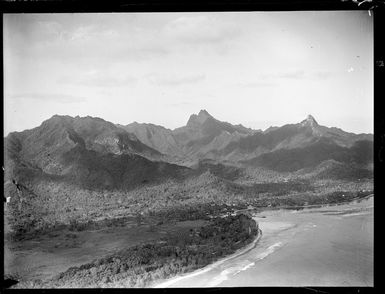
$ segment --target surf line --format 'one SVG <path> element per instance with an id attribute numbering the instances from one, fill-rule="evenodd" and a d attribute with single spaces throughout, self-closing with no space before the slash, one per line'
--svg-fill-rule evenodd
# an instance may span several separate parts
<path id="1" fill-rule="evenodd" d="M 258 233 L 256 237 L 253 241 L 253 242 L 248 245 L 245 247 L 240 249 L 234 253 L 202 268 L 187 274 L 174 277 L 169 280 L 166 280 L 166 281 L 152 287 L 153 288 L 166 288 L 175 283 L 179 281 L 199 275 L 209 271 L 213 269 L 223 263 L 229 260 L 233 259 L 242 255 L 246 253 L 255 248 L 258 242 L 262 236 L 262 230 L 258 228 Z"/>
<path id="2" fill-rule="evenodd" d="M 242 269 L 237 269 L 237 267 L 226 269 L 220 273 L 220 275 L 214 278 L 208 285 L 208 287 L 215 287 L 219 285 L 221 283 L 227 280 L 230 275 L 236 275 L 243 271 L 244 271 L 255 265 L 256 261 L 249 263 L 241 268 Z M 264 252 L 257 255 L 257 260 L 261 260 L 265 258 L 269 255 L 275 252 L 275 250 L 283 245 L 283 243 L 282 242 L 278 242 L 268 247 Z"/>

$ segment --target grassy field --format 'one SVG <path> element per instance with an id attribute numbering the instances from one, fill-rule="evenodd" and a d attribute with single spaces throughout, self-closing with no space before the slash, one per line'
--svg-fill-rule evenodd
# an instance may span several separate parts
<path id="1" fill-rule="evenodd" d="M 66 270 L 70 267 L 81 265 L 128 247 L 147 242 L 155 242 L 166 236 L 171 235 L 176 236 L 195 228 L 200 227 L 207 222 L 198 219 L 197 221 L 190 221 L 178 222 L 173 224 L 155 225 L 144 223 L 138 226 L 136 222 L 128 222 L 122 226 L 117 226 L 94 230 L 86 230 L 79 232 L 63 229 L 44 234 L 31 239 L 14 242 L 10 240 L 5 240 L 5 275 L 20 281 L 26 281 L 38 279 L 44 280 Z"/>
<path id="2" fill-rule="evenodd" d="M 63 271 L 52 273 L 41 278 L 33 277 L 20 279 L 18 284 L 13 288 L 60 288 L 139 287 L 146 287 L 157 281 L 169 278 L 179 274 L 190 272 L 203 267 L 242 248 L 253 241 L 258 233 L 258 224 L 249 216 L 241 214 L 224 218 L 216 218 L 207 223 L 203 221 L 192 221 L 177 223 L 172 226 L 161 226 L 155 235 L 160 239 L 152 238 L 145 240 L 146 236 L 142 236 L 135 242 L 122 242 L 121 246 L 114 246 L 108 242 L 103 242 L 103 247 L 112 245 L 113 249 L 110 253 L 89 256 L 92 260 L 75 264 Z M 107 238 L 101 234 L 93 232 L 89 250 L 93 250 L 93 244 L 100 250 L 101 244 L 94 240 L 99 237 Z M 82 253 L 87 254 L 84 245 Z M 132 234 L 141 234 L 138 232 L 128 232 Z M 34 265 L 38 269 L 43 266 Z"/>
<path id="3" fill-rule="evenodd" d="M 269 207 L 292 207 L 308 205 L 319 205 L 347 201 L 373 193 L 373 179 L 363 179 L 355 181 L 321 179 L 317 180 L 283 178 L 275 181 L 263 181 L 259 178 L 247 183 L 230 181 L 216 177 L 208 172 L 182 182 L 169 181 L 156 185 L 148 185 L 129 191 L 90 190 L 55 182 L 40 182 L 30 187 L 26 186 L 19 191 L 10 184 L 8 191 L 12 198 L 5 212 L 5 275 L 20 281 L 44 280 L 75 266 L 80 266 L 127 248 L 148 242 L 156 244 L 165 237 L 176 240 L 190 230 L 206 224 L 212 217 L 232 214 L 237 210 L 251 206 L 260 210 Z"/>

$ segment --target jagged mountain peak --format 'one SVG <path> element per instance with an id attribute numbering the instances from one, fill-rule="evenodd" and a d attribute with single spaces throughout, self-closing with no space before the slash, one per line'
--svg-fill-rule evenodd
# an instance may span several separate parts
<path id="1" fill-rule="evenodd" d="M 101 118 L 97 117 L 87 116 L 83 116 L 83 117 L 78 115 L 73 117 L 69 115 L 63 115 L 55 114 L 50 118 L 44 121 L 43 123 L 47 123 L 48 124 L 54 122 L 81 122 L 92 121 L 101 122 L 109 125 L 113 125 L 112 123 L 105 120 Z"/>
<path id="2" fill-rule="evenodd" d="M 187 123 L 187 125 L 192 125 L 201 124 L 205 122 L 208 118 L 214 118 L 204 109 L 203 109 L 197 114 L 199 115 L 193 114 L 191 115 Z"/>
<path id="3" fill-rule="evenodd" d="M 46 130 L 50 129 L 54 130 L 57 129 L 66 128 L 70 125 L 72 124 L 74 118 L 70 116 L 66 115 L 58 115 L 56 114 L 51 117 L 43 121 L 40 127 L 42 130 Z M 31 131 L 33 130 L 35 129 L 31 129 Z"/>
<path id="4" fill-rule="evenodd" d="M 301 125 L 307 126 L 306 125 L 313 127 L 318 126 L 318 124 L 314 117 L 313 116 L 309 114 L 306 119 L 301 122 Z"/>
<path id="5" fill-rule="evenodd" d="M 204 109 L 202 109 L 198 114 L 198 116 L 211 117 L 211 115 Z"/>
<path id="6" fill-rule="evenodd" d="M 23 153 L 28 160 L 33 160 L 39 163 L 38 166 L 46 170 L 50 169 L 48 159 L 45 159 L 45 153 L 51 153 L 50 161 L 54 160 L 53 154 L 58 154 L 59 157 L 70 150 L 78 144 L 85 150 L 90 150 L 105 154 L 109 153 L 118 154 L 137 154 L 146 158 L 158 160 L 162 155 L 159 151 L 144 144 L 133 134 L 101 118 L 88 116 L 82 117 L 77 116 L 73 117 L 66 115 L 55 115 L 46 120 L 38 127 L 21 133 L 23 140 Z"/>
<path id="7" fill-rule="evenodd" d="M 53 116 L 49 118 L 42 122 L 51 122 L 58 121 L 71 120 L 74 118 L 68 115 L 62 115 L 57 114 L 53 115 Z"/>

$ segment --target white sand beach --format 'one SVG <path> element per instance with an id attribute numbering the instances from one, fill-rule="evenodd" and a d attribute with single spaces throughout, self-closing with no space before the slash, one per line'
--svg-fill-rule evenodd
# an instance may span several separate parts
<path id="1" fill-rule="evenodd" d="M 168 287 L 223 287 L 246 286 L 373 286 L 373 197 L 359 202 L 354 202 L 347 204 L 294 211 L 285 210 L 267 211 L 255 217 L 263 233 L 257 245 L 251 244 L 233 255 L 223 259 L 202 269 L 183 276 L 179 276 L 156 285 L 157 288 Z"/>

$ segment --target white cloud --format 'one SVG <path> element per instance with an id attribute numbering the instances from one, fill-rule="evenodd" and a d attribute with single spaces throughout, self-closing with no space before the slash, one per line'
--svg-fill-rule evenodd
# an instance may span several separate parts
<path id="1" fill-rule="evenodd" d="M 295 113 L 323 113 L 325 122 L 333 114 L 337 117 L 349 105 L 349 115 L 360 115 L 370 121 L 372 114 L 372 24 L 365 12 L 336 12 L 222 13 L 147 13 L 107 14 L 46 14 L 4 15 L 4 86 L 6 93 L 26 93 L 13 97 L 5 94 L 5 104 L 14 118 L 12 124 L 21 119 L 29 122 L 22 127 L 35 126 L 41 117 L 59 113 L 75 114 L 80 113 L 125 121 L 132 120 L 152 122 L 171 127 L 181 126 L 191 113 L 202 108 L 215 112 L 231 121 L 242 123 L 256 119 L 267 120 L 277 116 L 285 123 L 295 121 Z M 361 103 L 351 103 L 351 99 L 355 94 Z M 110 108 L 112 98 L 120 107 Z M 84 101 L 86 96 L 90 103 L 69 104 Z M 275 105 L 285 105 L 280 113 Z M 355 68 L 347 75 L 350 66 Z M 36 114 L 27 113 L 32 108 Z M 21 114 L 16 119 L 14 112 Z M 363 112 L 362 104 L 367 106 Z"/>
<path id="2" fill-rule="evenodd" d="M 204 81 L 206 77 L 202 74 L 198 75 L 178 76 L 174 75 L 165 75 L 163 74 L 153 73 L 146 76 L 148 81 L 153 84 L 163 85 L 170 86 L 179 86 L 185 84 L 193 84 L 198 83 Z"/>
<path id="3" fill-rule="evenodd" d="M 164 106 L 166 106 L 174 108 L 185 109 L 190 109 L 192 107 L 196 106 L 195 104 L 189 101 L 179 101 L 181 102 L 170 103 L 166 103 L 166 105 Z"/>
<path id="4" fill-rule="evenodd" d="M 9 98 L 11 99 L 22 100 L 43 100 L 48 102 L 71 103 L 75 103 L 87 101 L 85 97 L 64 94 L 52 93 L 21 93 L 19 94 L 11 94 Z"/>
<path id="5" fill-rule="evenodd" d="M 59 22 L 55 21 L 39 21 L 36 23 L 37 27 L 37 28 L 32 31 L 37 32 L 42 32 L 46 35 L 51 37 L 52 38 L 57 38 L 62 36 L 64 32 L 64 28 L 63 27 Z"/>
<path id="6" fill-rule="evenodd" d="M 101 71 L 95 70 L 90 70 L 85 73 L 79 77 L 71 76 L 65 76 L 61 78 L 56 81 L 60 84 L 79 85 L 79 86 L 108 88 L 113 87 L 121 87 L 134 84 L 138 80 L 134 77 L 120 73 L 115 73 L 111 72 L 107 73 Z"/>
<path id="7" fill-rule="evenodd" d="M 82 39 L 87 39 L 93 37 L 93 36 L 96 32 L 95 31 L 95 27 L 93 26 L 83 26 L 76 29 L 71 33 L 70 40 L 72 41 Z"/>
<path id="8" fill-rule="evenodd" d="M 252 81 L 250 82 L 243 82 L 236 85 L 238 85 L 242 87 L 272 87 L 276 85 L 275 83 L 271 82 Z"/>
<path id="9" fill-rule="evenodd" d="M 308 78 L 321 79 L 325 79 L 329 78 L 332 74 L 331 72 L 327 71 L 316 71 L 306 72 L 303 70 L 291 70 L 287 71 L 284 71 L 276 73 L 267 73 L 259 74 L 258 77 L 259 78 L 263 80 L 270 79 L 303 79 Z"/>
<path id="10" fill-rule="evenodd" d="M 164 31 L 165 35 L 188 43 L 218 43 L 223 42 L 237 36 L 240 32 L 239 28 L 232 24 L 226 22 L 222 22 L 211 16 L 200 15 L 196 16 L 182 16 L 170 22 L 165 26 Z"/>
<path id="11" fill-rule="evenodd" d="M 42 20 L 36 22 L 36 27 L 32 26 L 31 32 L 36 40 L 40 40 L 39 35 L 44 42 L 42 43 L 61 41 L 71 41 L 88 40 L 94 38 L 107 37 L 118 37 L 119 35 L 116 30 L 107 28 L 102 25 L 98 24 L 84 24 L 77 26 L 66 26 L 62 23 L 58 21 L 50 20 Z"/>

